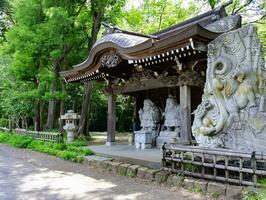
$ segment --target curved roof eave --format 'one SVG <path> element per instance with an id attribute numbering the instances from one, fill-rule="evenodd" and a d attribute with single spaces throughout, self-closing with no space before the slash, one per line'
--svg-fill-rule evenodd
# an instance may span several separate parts
<path id="1" fill-rule="evenodd" d="M 152 47 L 154 39 L 150 38 L 143 37 L 130 35 L 122 33 L 114 33 L 105 36 L 96 42 L 90 52 L 89 55 L 86 60 L 79 64 L 73 66 L 73 69 L 66 71 L 60 73 L 61 76 L 69 76 L 67 75 L 74 73 L 72 72 L 80 71 L 91 66 L 95 63 L 95 59 L 93 58 L 97 57 L 102 53 L 111 49 L 113 49 L 117 51 L 121 54 L 122 58 L 124 56 L 128 58 L 130 57 L 126 56 L 133 52 L 139 51 L 144 49 Z"/>
<path id="2" fill-rule="evenodd" d="M 99 68 L 98 58 L 103 54 L 111 49 L 113 49 L 119 53 L 123 59 L 140 59 L 136 57 L 136 55 L 146 50 L 147 52 L 146 56 L 150 56 L 151 51 L 150 49 L 154 47 L 154 52 L 159 46 L 164 47 L 168 45 L 171 45 L 185 36 L 189 37 L 193 35 L 199 35 L 204 37 L 206 34 L 206 38 L 213 39 L 220 34 L 237 28 L 241 26 L 241 16 L 239 15 L 230 16 L 224 17 L 214 22 L 204 26 L 200 24 L 193 24 L 179 31 L 175 31 L 170 35 L 168 37 L 157 40 L 150 38 L 122 33 L 115 33 L 107 35 L 97 41 L 90 52 L 89 55 L 85 61 L 77 65 L 73 66 L 73 69 L 66 71 L 60 73 L 60 75 L 66 78 L 71 76 L 75 76 L 86 69 L 94 69 Z"/>

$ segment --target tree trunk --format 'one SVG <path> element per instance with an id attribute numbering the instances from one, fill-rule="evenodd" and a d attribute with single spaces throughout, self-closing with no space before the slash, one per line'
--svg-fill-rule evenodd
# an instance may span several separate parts
<path id="1" fill-rule="evenodd" d="M 40 121 L 40 100 L 38 100 L 35 102 L 34 111 L 34 115 L 35 115 L 34 119 L 35 131 L 39 131 L 41 130 Z"/>
<path id="2" fill-rule="evenodd" d="M 60 118 L 62 114 L 63 116 L 65 112 L 65 104 L 64 99 L 61 99 L 60 104 Z M 63 120 L 59 119 L 59 129 L 61 132 L 64 131 L 63 129 L 64 123 L 63 125 Z M 63 81 L 61 81 L 62 92 L 64 95 L 65 91 L 65 82 Z"/>
<path id="3" fill-rule="evenodd" d="M 89 121 L 88 123 L 88 118 L 89 108 L 91 96 L 91 86 L 92 86 L 90 82 L 85 82 L 84 85 L 84 90 L 82 106 L 81 115 L 78 132 L 79 137 L 80 136 L 85 136 L 90 137 L 90 135 L 88 131 Z M 105 8 L 101 7 L 101 8 L 98 7 L 97 2 L 92 0 L 91 3 L 91 7 L 93 19 L 93 26 L 91 32 L 91 36 L 88 40 L 88 52 L 96 41 L 98 33 L 100 29 L 101 23 L 103 19 L 104 13 Z"/>
<path id="4" fill-rule="evenodd" d="M 54 128 L 55 117 L 56 107 L 56 100 L 54 99 L 50 99 L 52 100 L 49 100 L 48 110 L 47 117 L 47 122 L 45 126 L 45 129 L 49 129 L 50 130 Z M 56 90 L 55 88 L 56 80 L 55 78 L 52 83 L 50 91 L 52 95 Z"/>
<path id="5" fill-rule="evenodd" d="M 45 118 L 45 114 L 44 109 L 45 105 L 44 101 L 40 101 L 40 130 L 44 130 L 43 129 L 45 125 L 45 121 L 44 123 Z"/>
<path id="6" fill-rule="evenodd" d="M 90 137 L 88 130 L 88 115 L 89 111 L 90 103 L 91 94 L 92 82 L 85 82 L 84 85 L 84 89 L 83 98 L 81 114 L 80 122 L 79 124 L 78 135 L 82 137 Z"/>

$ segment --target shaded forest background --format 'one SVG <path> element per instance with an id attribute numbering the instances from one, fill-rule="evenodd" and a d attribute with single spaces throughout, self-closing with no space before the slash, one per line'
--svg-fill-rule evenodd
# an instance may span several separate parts
<path id="1" fill-rule="evenodd" d="M 101 25 L 102 22 L 127 30 L 148 34 L 170 26 L 225 3 L 225 1 L 215 0 L 199 0 L 195 1 L 179 0 L 146 0 L 140 1 L 109 0 L 0 0 L 0 126 L 12 128 L 16 127 L 39 130 L 62 130 L 62 123 L 57 119 L 70 108 L 82 115 L 79 131 L 80 136 L 89 136 L 89 131 L 106 131 L 107 100 L 103 90 L 105 86 L 104 82 L 65 84 L 64 80 L 59 76 L 59 72 L 70 69 L 74 65 L 80 63 L 86 59 L 94 42 L 103 35 L 104 29 Z M 266 45 L 266 27 L 265 10 L 266 2 L 262 0 L 234 0 L 232 4 L 227 7 L 228 14 L 240 13 L 243 17 L 243 23 L 251 22 L 257 24 L 260 36 L 265 48 Z M 132 130 L 133 104 L 132 98 L 125 96 L 117 96 L 117 131 L 128 131 Z"/>

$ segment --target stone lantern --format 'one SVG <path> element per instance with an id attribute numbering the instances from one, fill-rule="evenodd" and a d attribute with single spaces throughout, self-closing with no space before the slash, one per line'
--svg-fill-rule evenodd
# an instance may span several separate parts
<path id="1" fill-rule="evenodd" d="M 65 115 L 61 115 L 61 120 L 65 120 L 65 124 L 63 128 L 67 133 L 67 141 L 68 143 L 72 143 L 74 140 L 76 136 L 76 132 L 78 127 L 77 124 L 78 120 L 80 119 L 80 115 L 79 115 L 72 110 L 68 110 L 66 114 L 65 112 Z"/>

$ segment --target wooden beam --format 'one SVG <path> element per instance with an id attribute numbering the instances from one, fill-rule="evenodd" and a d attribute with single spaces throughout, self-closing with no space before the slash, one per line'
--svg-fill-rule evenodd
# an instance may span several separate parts
<path id="1" fill-rule="evenodd" d="M 190 143 L 192 138 L 191 133 L 191 87 L 187 85 L 184 85 L 180 86 L 180 102 L 181 120 L 181 138 L 184 142 L 185 143 Z"/>
<path id="2" fill-rule="evenodd" d="M 107 138 L 106 145 L 110 146 L 115 144 L 115 140 L 116 124 L 116 95 L 114 94 L 112 89 L 108 90 L 110 91 L 108 95 L 108 108 L 107 125 Z"/>

